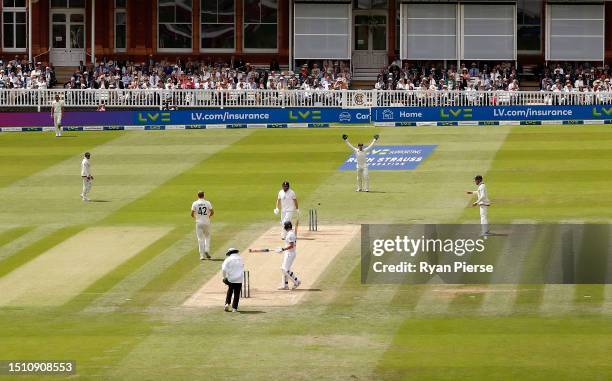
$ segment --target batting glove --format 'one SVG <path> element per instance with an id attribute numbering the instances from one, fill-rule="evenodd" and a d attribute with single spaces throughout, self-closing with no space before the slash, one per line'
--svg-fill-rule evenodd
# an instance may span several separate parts
<path id="1" fill-rule="evenodd" d="M 275 250 L 275 252 L 280 253 L 284 250 L 280 247 L 277 247 Z"/>
<path id="2" fill-rule="evenodd" d="M 279 209 L 277 208 L 274 209 L 274 213 L 276 216 L 279 212 Z"/>

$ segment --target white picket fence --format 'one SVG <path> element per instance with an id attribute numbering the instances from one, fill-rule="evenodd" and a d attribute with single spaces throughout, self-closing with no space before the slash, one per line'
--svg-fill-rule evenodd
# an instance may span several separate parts
<path id="1" fill-rule="evenodd" d="M 70 109 L 87 108 L 94 108 L 103 102 L 107 108 L 124 108 L 128 109 L 173 107 L 179 109 L 193 108 L 266 107 L 331 107 L 354 108 L 385 107 L 469 106 L 518 105 L 575 105 L 612 104 L 612 92 L 582 93 L 573 93 L 529 91 L 514 92 L 502 91 L 409 91 L 345 90 L 341 91 L 311 90 L 160 90 L 82 89 L 75 90 L 59 89 L 36 90 L 22 89 L 1 89 L 0 94 L 0 108 L 35 108 L 39 110 L 50 106 L 52 100 L 58 95 L 65 101 L 65 106 Z"/>

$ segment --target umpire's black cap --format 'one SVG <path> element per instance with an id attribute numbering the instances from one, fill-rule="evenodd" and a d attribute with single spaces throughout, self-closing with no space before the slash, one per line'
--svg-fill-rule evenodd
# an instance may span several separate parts
<path id="1" fill-rule="evenodd" d="M 235 248 L 229 248 L 226 253 L 226 256 L 229 256 L 233 254 L 238 254 L 239 252 L 239 250 Z"/>

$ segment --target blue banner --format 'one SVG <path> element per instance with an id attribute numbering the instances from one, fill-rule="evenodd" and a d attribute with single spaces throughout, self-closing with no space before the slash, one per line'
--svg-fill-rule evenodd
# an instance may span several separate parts
<path id="1" fill-rule="evenodd" d="M 417 145 L 415 146 L 374 146 L 369 153 L 367 161 L 369 170 L 413 170 L 428 157 L 431 155 L 437 145 Z M 338 169 L 343 171 L 356 169 L 356 164 L 354 152 Z"/>
<path id="2" fill-rule="evenodd" d="M 523 121 L 546 120 L 603 120 L 612 118 L 612 105 L 566 106 L 559 105 L 539 106 L 478 106 L 456 107 L 382 107 L 372 108 L 372 122 L 424 122 L 428 121 L 437 122 L 470 121 Z"/>
<path id="3" fill-rule="evenodd" d="M 360 109 L 325 108 L 235 108 L 231 109 L 206 109 L 171 111 L 141 111 L 133 113 L 133 125 L 166 125 L 170 124 L 189 125 L 222 124 L 230 125 L 265 124 L 285 124 L 292 123 L 319 124 L 339 123 L 344 124 L 370 124 L 370 110 L 366 108 Z"/>

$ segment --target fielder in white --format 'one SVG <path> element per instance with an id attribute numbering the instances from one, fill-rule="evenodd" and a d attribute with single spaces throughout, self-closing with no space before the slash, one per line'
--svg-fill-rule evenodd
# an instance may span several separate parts
<path id="1" fill-rule="evenodd" d="M 379 135 L 374 135 L 373 140 L 368 146 L 364 148 L 364 144 L 360 143 L 355 148 L 348 140 L 348 135 L 344 134 L 341 136 L 348 146 L 354 151 L 357 164 L 357 184 L 356 191 L 359 192 L 364 191 L 369 193 L 369 180 L 367 159 L 367 155 L 374 145 L 377 140 L 379 139 Z"/>
<path id="2" fill-rule="evenodd" d="M 204 199 L 204 191 L 198 191 L 198 200 L 192 203 L 191 212 L 191 217 L 196 220 L 196 235 L 198 242 L 200 260 L 211 259 L 211 256 L 209 255 L 211 242 L 211 219 L 214 215 L 214 211 L 212 205 L 209 201 Z"/>
<path id="3" fill-rule="evenodd" d="M 92 185 L 94 178 L 92 174 L 89 160 L 91 156 L 90 152 L 86 152 L 83 159 L 81 163 L 81 175 L 83 184 L 82 187 L 82 192 L 80 195 L 83 201 L 90 201 L 87 195 L 91 191 Z"/>
<path id="4" fill-rule="evenodd" d="M 281 239 L 285 240 L 286 234 L 286 230 L 284 229 L 284 225 L 287 221 L 291 222 L 299 218 L 299 210 L 297 197 L 294 191 L 290 189 L 290 185 L 288 181 L 284 181 L 282 184 L 282 188 L 279 192 L 277 196 L 274 212 L 274 214 L 280 214 L 280 222 L 282 230 L 281 233 Z"/>
<path id="5" fill-rule="evenodd" d="M 489 230 L 488 217 L 488 208 L 490 205 L 490 201 L 488 197 L 487 189 L 483 181 L 483 177 L 479 175 L 474 177 L 474 181 L 478 188 L 476 191 L 467 191 L 466 193 L 471 195 L 476 193 L 477 197 L 476 202 L 473 202 L 472 206 L 479 206 L 480 210 L 481 229 L 482 235 L 486 236 L 490 234 Z"/>
<path id="6" fill-rule="evenodd" d="M 293 284 L 292 290 L 300 286 L 301 282 L 291 268 L 296 256 L 297 233 L 293 229 L 292 223 L 288 221 L 284 223 L 284 229 L 286 232 L 285 242 L 286 246 L 277 248 L 276 251 L 283 253 L 283 261 L 281 266 L 282 280 L 281 286 L 277 289 L 282 290 L 289 290 L 288 281 L 291 280 Z"/>
<path id="7" fill-rule="evenodd" d="M 64 109 L 64 101 L 60 99 L 59 95 L 55 95 L 55 100 L 51 104 L 51 114 L 53 121 L 55 129 L 55 137 L 61 137 L 62 133 L 62 120 Z"/>

